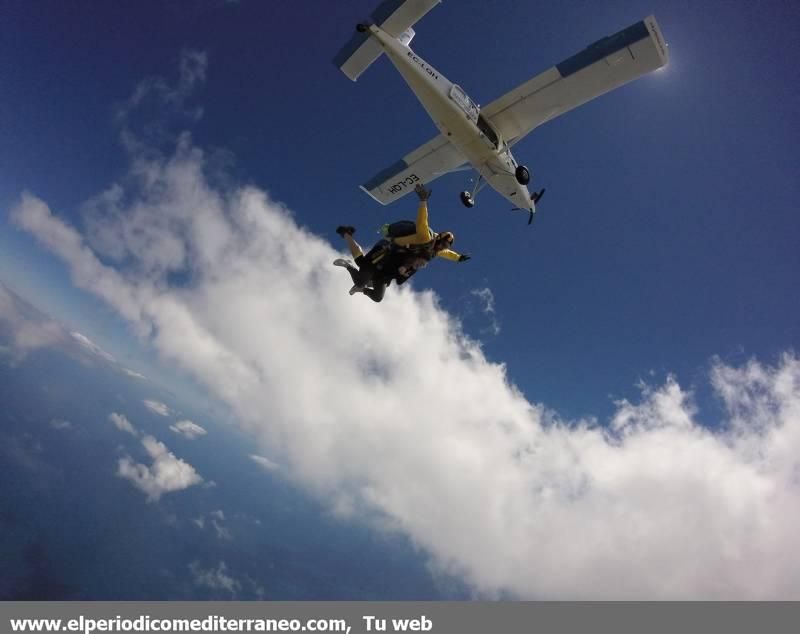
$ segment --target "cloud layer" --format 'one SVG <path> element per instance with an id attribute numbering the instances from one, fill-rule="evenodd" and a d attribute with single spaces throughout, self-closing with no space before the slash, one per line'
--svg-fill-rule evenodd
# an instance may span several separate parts
<path id="1" fill-rule="evenodd" d="M 25 307 L 13 293 L 0 284 L 0 335 L 5 332 L 11 347 L 10 351 L 14 361 L 20 361 L 30 352 L 38 348 L 50 346 L 62 343 L 66 340 L 66 332 L 58 323 L 48 319 L 39 314 L 25 314 Z"/>
<path id="2" fill-rule="evenodd" d="M 304 229 L 286 207 L 255 187 L 212 188 L 203 152 L 184 134 L 170 156 L 134 151 L 130 175 L 95 198 L 81 230 L 69 225 L 33 194 L 25 193 L 12 213 L 16 222 L 69 265 L 75 285 L 98 294 L 167 360 L 188 371 L 231 407 L 290 476 L 339 509 L 374 516 L 407 535 L 430 555 L 434 567 L 462 577 L 481 594 L 507 593 L 524 598 L 800 598 L 800 569 L 793 554 L 800 548 L 800 361 L 788 354 L 772 367 L 753 362 L 738 368 L 714 363 L 710 379 L 723 411 L 718 430 L 702 427 L 691 395 L 674 380 L 644 388 L 639 402 L 620 402 L 609 427 L 562 421 L 542 405 L 528 402 L 509 380 L 502 365 L 489 362 L 429 292 L 392 288 L 381 305 L 348 294 L 349 277 L 330 263 L 339 253 L 326 241 Z M 120 472 L 154 500 L 174 482 L 187 486 L 201 478 L 150 436 L 142 441 L 154 462 L 151 468 L 121 460 Z M 200 584 L 237 591 L 222 568 L 195 572 Z"/>

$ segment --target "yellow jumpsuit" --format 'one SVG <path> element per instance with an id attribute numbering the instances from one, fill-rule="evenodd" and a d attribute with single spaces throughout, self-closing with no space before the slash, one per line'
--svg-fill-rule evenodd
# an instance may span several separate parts
<path id="1" fill-rule="evenodd" d="M 431 229 L 428 223 L 428 214 L 427 201 L 420 201 L 416 222 L 416 233 L 409 236 L 394 238 L 393 241 L 396 245 L 403 247 L 418 247 L 433 243 L 439 235 Z M 453 261 L 459 261 L 460 254 L 450 249 L 442 249 L 434 255 Z"/>

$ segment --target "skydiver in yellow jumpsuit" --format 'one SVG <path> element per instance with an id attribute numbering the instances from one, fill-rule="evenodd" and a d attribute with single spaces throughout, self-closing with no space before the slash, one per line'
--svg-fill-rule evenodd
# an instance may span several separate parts
<path id="1" fill-rule="evenodd" d="M 358 269 L 345 259 L 337 259 L 334 264 L 348 269 L 354 282 L 349 294 L 362 292 L 376 302 L 381 302 L 387 286 L 394 278 L 400 285 L 417 270 L 423 267 L 436 256 L 457 262 L 464 262 L 470 259 L 469 255 L 457 253 L 451 249 L 455 236 L 449 231 L 437 233 L 429 227 L 427 202 L 431 193 L 420 184 L 415 189 L 420 201 L 415 225 L 417 231 L 410 235 L 382 240 L 378 243 L 365 255 L 361 247 L 353 238 L 354 228 L 350 226 L 339 226 L 335 231 L 345 239 Z"/>

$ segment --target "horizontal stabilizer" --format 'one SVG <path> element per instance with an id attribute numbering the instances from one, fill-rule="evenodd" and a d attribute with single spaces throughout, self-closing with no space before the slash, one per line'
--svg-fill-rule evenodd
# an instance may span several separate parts
<path id="1" fill-rule="evenodd" d="M 417 22 L 442 0 L 385 0 L 372 14 L 373 21 L 392 37 L 397 37 Z"/>
<path id="2" fill-rule="evenodd" d="M 395 38 L 399 38 L 442 0 L 384 0 L 372 14 L 371 19 L 373 23 L 379 25 L 386 33 Z M 351 39 L 339 52 L 334 58 L 334 63 L 349 78 L 354 81 L 384 52 L 382 46 L 367 32 L 356 32 Z M 413 36 L 413 29 L 409 34 Z M 405 41 L 406 45 L 410 38 Z"/>
<path id="3" fill-rule="evenodd" d="M 370 36 L 369 32 L 361 33 L 357 31 L 351 39 L 342 49 L 333 60 L 335 65 L 350 79 L 354 82 L 383 52 L 383 48 L 378 41 Z"/>

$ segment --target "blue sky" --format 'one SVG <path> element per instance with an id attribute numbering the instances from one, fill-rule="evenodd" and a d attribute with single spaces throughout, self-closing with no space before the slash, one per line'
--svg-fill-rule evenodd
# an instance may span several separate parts
<path id="1" fill-rule="evenodd" d="M 468 267 L 431 266 L 416 284 L 434 288 L 452 313 L 463 312 L 473 287 L 492 289 L 501 335 L 483 337 L 489 357 L 506 362 L 513 378 L 525 392 L 574 415 L 609 411 L 609 395 L 623 395 L 647 372 L 674 372 L 688 380 L 713 356 L 769 359 L 798 341 L 797 245 L 798 71 L 795 64 L 797 15 L 786 3 L 707 3 L 700 9 L 688 3 L 609 2 L 591 9 L 581 2 L 521 9 L 516 3 L 444 2 L 419 23 L 414 48 L 483 104 L 597 39 L 654 12 L 670 45 L 670 68 L 606 96 L 538 129 L 515 149 L 548 193 L 532 230 L 489 190 L 473 211 L 462 208 L 456 196 L 467 180 L 464 174 L 449 175 L 433 185 L 432 222 L 456 231 L 460 248 L 474 256 Z M 208 53 L 207 82 L 192 101 L 205 112 L 191 130 L 199 146 L 230 151 L 234 177 L 266 187 L 296 212 L 300 223 L 335 243 L 332 227 L 345 220 L 360 227 L 365 240 L 384 221 L 413 214 L 413 200 L 379 208 L 356 185 L 432 136 L 436 129 L 386 59 L 352 85 L 329 61 L 373 3 L 352 1 L 331 11 L 329 3 L 140 3 L 126 7 L 12 1 L 7 7 L 2 47 L 4 94 L 0 115 L 4 139 L 0 157 L 0 204 L 5 214 L 24 188 L 46 199 L 62 216 L 77 220 L 79 204 L 124 173 L 126 160 L 113 121 L 114 109 L 148 76 L 175 77 L 179 52 L 188 46 Z M 4 222 L 4 240 L 3 274 L 13 284 L 16 265 L 54 281 L 67 304 L 65 278 L 50 261 Z M 466 317 L 477 336 L 486 323 Z"/>
<path id="2" fill-rule="evenodd" d="M 540 127 L 513 150 L 533 174 L 533 186 L 548 188 L 532 228 L 499 196 L 486 189 L 469 211 L 457 199 L 467 180 L 462 172 L 432 183 L 431 224 L 456 233 L 456 248 L 473 256 L 467 264 L 434 263 L 414 279 L 414 296 L 391 290 L 383 305 L 347 295 L 347 277 L 328 268 L 334 250 L 344 250 L 333 228 L 352 223 L 366 244 L 384 222 L 414 216 L 413 199 L 382 208 L 359 190 L 357 185 L 432 137 L 436 129 L 389 62 L 381 59 L 353 84 L 330 61 L 376 2 L 228 2 L 76 4 L 7 2 L 0 40 L 0 279 L 55 317 L 87 335 L 137 371 L 220 398 L 314 494 L 333 497 L 340 512 L 375 504 L 443 562 L 483 588 L 519 588 L 520 579 L 496 581 L 481 562 L 463 560 L 472 543 L 441 545 L 409 511 L 408 499 L 391 487 L 391 472 L 351 471 L 347 444 L 332 431 L 335 412 L 354 419 L 347 433 L 368 434 L 349 409 L 394 415 L 389 405 L 416 407 L 404 393 L 371 400 L 386 385 L 450 404 L 439 418 L 471 417 L 459 409 L 458 388 L 479 417 L 481 392 L 512 421 L 536 403 L 568 421 L 594 416 L 604 424 L 630 412 L 614 401 L 640 398 L 640 379 L 659 387 L 643 394 L 642 421 L 664 404 L 712 424 L 735 419 L 724 367 L 743 367 L 750 360 L 792 368 L 780 355 L 798 347 L 799 222 L 796 215 L 800 97 L 798 14 L 788 3 L 564 2 L 554 6 L 446 0 L 417 25 L 413 49 L 483 105 L 593 42 L 654 13 L 670 47 L 670 66 Z M 115 184 L 123 191 L 120 206 L 140 230 L 164 222 L 169 239 L 181 233 L 188 213 L 224 208 L 263 242 L 241 240 L 241 262 L 217 245 L 213 212 L 186 245 L 200 264 L 164 265 L 172 244 L 151 250 L 112 241 L 128 227 L 123 219 L 100 218 L 85 204 Z M 88 268 L 120 274 L 107 293 L 79 274 L 86 262 L 63 238 L 66 226 L 97 259 Z M 196 83 L 167 109 L 165 91 L 180 91 L 179 65 L 190 50 L 204 57 Z M 448 348 L 455 317 L 482 348 Z M 144 173 L 186 196 L 176 202 L 145 182 Z M 147 151 L 124 149 L 121 124 L 134 131 Z M 399 423 L 387 437 L 408 445 L 409 467 L 417 458 Z M 495 312 L 487 315 L 478 293 L 490 289 Z M 436 353 L 443 356 L 418 368 L 397 368 Z M 340 392 L 356 400 L 369 394 L 370 407 L 338 400 Z M 265 408 L 287 428 L 263 425 Z M 132 109 L 132 97 L 143 85 L 148 98 Z M 524 403 L 505 389 L 505 377 L 521 391 Z M 36 215 L 36 200 L 45 202 L 53 216 Z M 267 202 L 235 196 L 268 191 Z M 698 414 L 685 400 L 689 392 L 704 409 Z M 263 211 L 262 225 L 248 215 L 254 207 Z M 371 482 L 352 496 L 349 486 Z M 439 305 L 422 292 L 432 288 Z"/>

